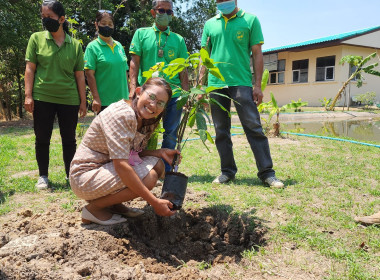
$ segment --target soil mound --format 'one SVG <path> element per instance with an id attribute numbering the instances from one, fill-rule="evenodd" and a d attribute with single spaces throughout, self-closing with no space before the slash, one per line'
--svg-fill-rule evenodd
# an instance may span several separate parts
<path id="1" fill-rule="evenodd" d="M 148 205 L 144 205 L 145 214 L 140 217 L 115 226 L 85 225 L 80 224 L 80 204 L 74 212 L 66 212 L 57 205 L 46 212 L 35 214 L 30 209 L 22 210 L 17 214 L 13 214 L 2 226 L 0 233 L 0 279 L 207 279 L 211 274 L 204 268 L 210 268 L 220 263 L 232 263 L 239 262 L 242 251 L 256 245 L 261 245 L 265 242 L 264 235 L 267 230 L 249 215 L 230 214 L 232 209 L 227 205 L 223 205 L 202 209 L 189 208 L 178 211 L 176 215 L 170 218 L 157 216 Z M 228 279 L 230 275 L 224 275 L 219 271 L 211 279 Z"/>

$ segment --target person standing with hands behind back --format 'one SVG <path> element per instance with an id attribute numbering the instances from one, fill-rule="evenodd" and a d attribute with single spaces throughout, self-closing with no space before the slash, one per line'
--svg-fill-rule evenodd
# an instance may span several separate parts
<path id="1" fill-rule="evenodd" d="M 63 6 L 60 2 L 52 0 L 46 0 L 42 3 L 41 12 L 42 21 L 46 31 L 33 33 L 29 40 L 26 53 L 25 88 L 25 107 L 26 111 L 33 113 L 36 157 L 39 169 L 39 178 L 36 185 L 36 189 L 46 189 L 48 184 L 49 149 L 55 116 L 57 115 L 62 142 L 64 164 L 67 178 L 69 174 L 70 164 L 76 150 L 76 142 L 75 133 L 78 120 L 78 110 L 83 118 L 86 114 L 85 80 L 83 71 L 84 65 L 82 47 L 78 41 L 68 35 L 68 24 L 65 20 L 65 12 Z"/>
<path id="2" fill-rule="evenodd" d="M 255 158 L 259 177 L 263 183 L 275 188 L 283 188 L 284 184 L 275 177 L 268 141 L 263 132 L 257 107 L 262 102 L 263 96 L 261 89 L 261 84 L 263 69 L 263 58 L 261 47 L 264 41 L 259 21 L 256 16 L 247 13 L 237 7 L 237 0 L 216 0 L 217 7 L 220 13 L 205 23 L 202 39 L 202 47 L 209 49 L 211 58 L 222 63 L 218 66 L 226 82 L 220 80 L 211 74 L 209 74 L 208 86 L 225 87 L 216 91 L 231 98 L 235 101 L 236 110 Z M 221 109 L 219 105 L 211 105 L 211 111 L 216 133 L 216 144 L 221 161 L 221 173 L 212 183 L 226 183 L 234 179 L 237 169 L 234 158 L 230 131 L 231 127 L 231 120 L 227 112 Z M 215 94 L 211 94 L 212 98 L 216 99 L 223 107 L 230 111 L 231 105 L 231 99 Z M 250 67 L 250 57 L 251 51 L 254 60 L 255 80 L 255 87 L 252 86 L 252 75 Z"/>
<path id="3" fill-rule="evenodd" d="M 98 33 L 98 38 L 93 41 L 87 46 L 84 57 L 85 61 L 85 70 L 87 79 L 93 98 L 92 110 L 97 113 L 103 110 L 111 104 L 120 100 L 129 98 L 128 83 L 128 66 L 126 54 L 122 45 L 111 37 L 114 31 L 114 20 L 111 11 L 105 10 L 99 10 L 96 15 L 95 27 Z"/>

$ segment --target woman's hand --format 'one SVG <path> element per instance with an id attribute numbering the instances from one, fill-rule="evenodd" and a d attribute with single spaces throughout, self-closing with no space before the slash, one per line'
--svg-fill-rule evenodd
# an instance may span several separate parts
<path id="1" fill-rule="evenodd" d="M 94 98 L 93 100 L 92 107 L 92 111 L 98 114 L 100 112 L 101 108 L 101 103 L 100 98 Z"/>
<path id="2" fill-rule="evenodd" d="M 165 148 L 161 148 L 163 149 L 158 150 L 161 158 L 163 158 L 167 163 L 171 165 L 174 159 L 175 155 L 179 155 L 180 158 L 179 163 L 181 162 L 181 158 L 182 158 L 181 154 L 178 150 L 174 150 Z"/>
<path id="3" fill-rule="evenodd" d="M 24 106 L 26 111 L 31 112 L 29 113 L 33 113 L 34 109 L 34 101 L 32 97 L 33 96 L 26 95 L 25 98 Z"/>
<path id="4" fill-rule="evenodd" d="M 177 212 L 175 211 L 170 210 L 170 208 L 173 208 L 173 204 L 170 201 L 162 199 L 157 199 L 156 203 L 153 205 L 151 206 L 153 207 L 156 214 L 160 216 L 171 216 L 175 214 Z"/>
<path id="5" fill-rule="evenodd" d="M 80 103 L 79 111 L 80 115 L 80 117 L 82 117 L 86 116 L 87 112 L 87 106 L 86 101 L 84 101 Z"/>

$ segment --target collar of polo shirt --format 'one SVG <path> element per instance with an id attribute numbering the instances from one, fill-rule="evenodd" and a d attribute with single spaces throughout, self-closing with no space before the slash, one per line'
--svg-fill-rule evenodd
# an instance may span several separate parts
<path id="1" fill-rule="evenodd" d="M 157 32 L 163 32 L 167 34 L 168 35 L 170 35 L 171 31 L 170 32 L 170 28 L 169 25 L 165 31 L 163 31 L 159 30 L 156 25 L 157 24 L 153 24 L 152 28 Z"/>
<path id="2" fill-rule="evenodd" d="M 64 42 L 67 43 L 72 43 L 71 37 L 66 33 L 65 34 L 65 38 Z M 50 40 L 54 40 L 54 38 L 49 31 L 46 31 L 46 39 Z"/>

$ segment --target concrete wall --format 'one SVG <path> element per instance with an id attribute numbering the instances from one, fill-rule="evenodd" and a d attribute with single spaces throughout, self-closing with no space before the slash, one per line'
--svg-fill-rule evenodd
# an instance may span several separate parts
<path id="1" fill-rule="evenodd" d="M 285 84 L 268 85 L 264 93 L 264 102 L 269 101 L 271 90 L 278 101 L 279 105 L 283 105 L 300 98 L 304 101 L 309 102 L 309 106 L 321 106 L 319 99 L 328 98 L 334 98 L 343 84 L 348 79 L 349 71 L 349 65 L 340 65 L 339 62 L 344 55 L 357 55 L 366 56 L 374 52 L 375 49 L 345 45 L 337 46 L 298 52 L 290 52 L 286 51 L 278 53 L 278 59 L 286 59 L 285 74 Z M 316 81 L 316 61 L 318 57 L 334 56 L 335 54 L 335 66 L 334 81 Z M 352 82 L 349 89 L 352 96 L 369 91 L 375 91 L 377 94 L 377 98 L 380 102 L 380 77 L 376 77 L 371 75 L 365 75 L 366 80 L 360 90 L 355 87 L 356 82 Z M 296 60 L 309 59 L 308 83 L 292 83 L 292 62 Z M 343 100 L 338 105 L 343 104 Z M 377 70 L 380 70 L 379 66 Z"/>

